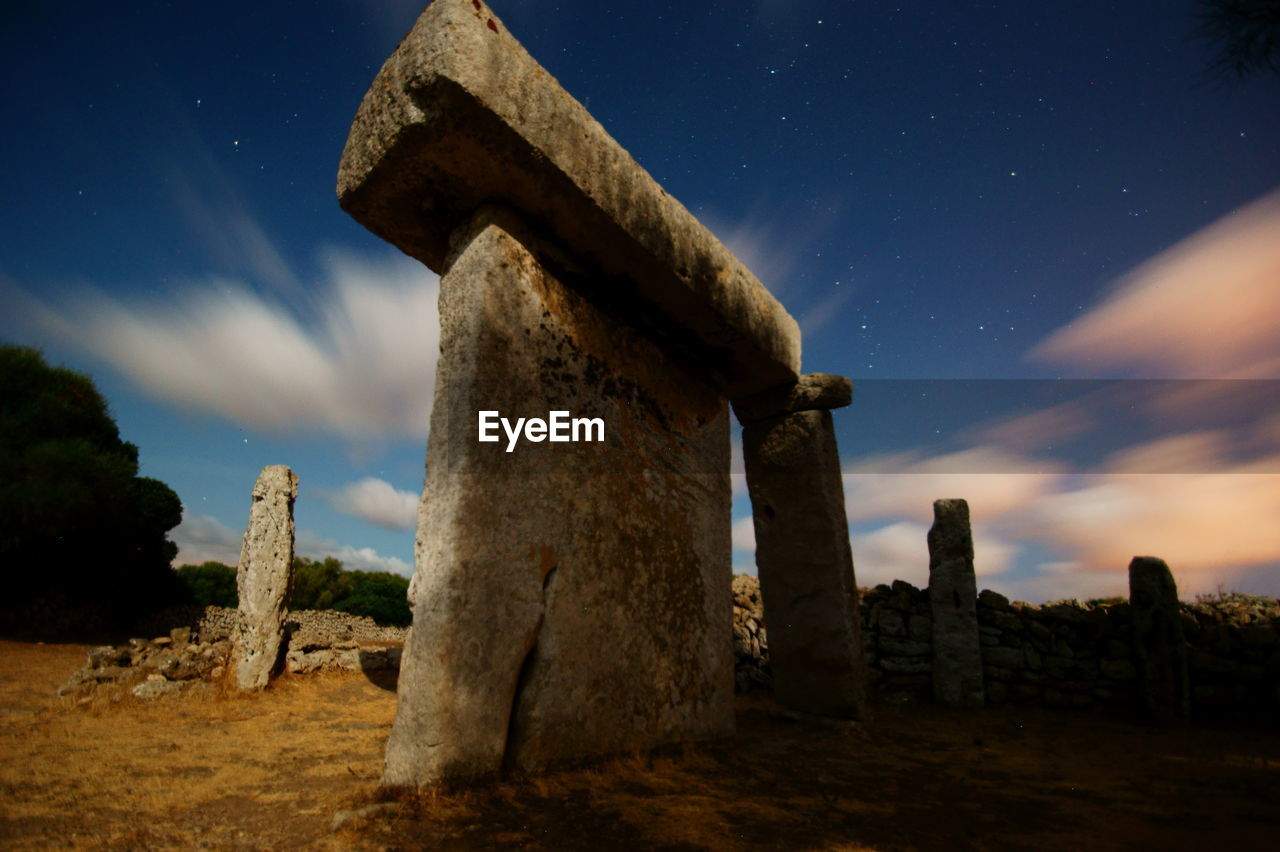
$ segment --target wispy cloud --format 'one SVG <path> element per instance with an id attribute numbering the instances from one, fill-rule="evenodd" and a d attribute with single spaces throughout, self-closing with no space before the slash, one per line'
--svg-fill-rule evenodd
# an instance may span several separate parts
<path id="1" fill-rule="evenodd" d="M 327 502 L 337 511 L 360 518 L 382 528 L 397 531 L 412 530 L 416 524 L 419 495 L 412 492 L 399 490 L 386 481 L 371 476 L 349 484 L 326 496 Z"/>
<path id="2" fill-rule="evenodd" d="M 221 163 L 202 142 L 188 148 L 186 155 L 194 161 L 185 168 L 174 162 L 164 172 L 175 208 L 188 227 L 190 233 L 199 235 L 199 243 L 212 265 L 228 274 L 242 276 L 292 299 L 306 299 L 306 293 L 294 272 L 244 199 L 235 181 L 231 180 Z M 198 173 L 202 187 L 197 187 L 194 177 Z"/>
<path id="3" fill-rule="evenodd" d="M 224 524 L 215 517 L 207 515 L 195 515 L 184 513 L 181 523 L 171 531 L 169 538 L 178 546 L 178 553 L 173 562 L 174 567 L 189 564 L 201 564 L 207 561 L 214 561 L 234 566 L 238 564 L 244 530 L 235 530 Z"/>
<path id="4" fill-rule="evenodd" d="M 1279 189 L 1206 228 L 1140 266 L 1120 283 L 1108 300 L 1056 332 L 1029 353 L 1033 359 L 1069 365 L 1089 375 L 1134 373 L 1151 378 L 1280 378 L 1280 340 L 1276 320 L 1280 312 L 1280 193 Z"/>
<path id="5" fill-rule="evenodd" d="M 68 344 L 79 345 L 113 366 L 151 396 L 185 409 L 219 415 L 244 427 L 286 434 L 327 433 L 351 438 L 424 437 L 427 431 L 439 342 L 438 278 L 414 261 L 397 256 L 377 261 L 336 252 L 326 258 L 327 282 L 316 290 L 314 318 L 308 322 L 276 300 L 265 298 L 237 280 L 211 279 L 163 302 L 116 299 L 98 290 L 84 290 L 70 307 L 57 309 L 32 299 L 45 326 Z"/>

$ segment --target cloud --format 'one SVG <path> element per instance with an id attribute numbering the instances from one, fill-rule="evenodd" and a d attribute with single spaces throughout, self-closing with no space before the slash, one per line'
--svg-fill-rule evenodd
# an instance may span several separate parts
<path id="1" fill-rule="evenodd" d="M 851 537 L 857 585 L 864 587 L 891 583 L 895 580 L 902 580 L 922 588 L 927 585 L 929 557 L 926 543 L 927 525 L 910 521 L 900 521 L 875 529 L 868 533 Z"/>
<path id="2" fill-rule="evenodd" d="M 333 557 L 339 559 L 346 570 L 375 571 L 387 572 L 409 577 L 413 574 L 413 567 L 403 560 L 392 556 L 383 556 L 371 547 L 359 548 L 341 544 L 332 539 L 326 538 L 307 530 L 301 530 L 297 533 L 296 553 L 311 559 L 322 559 L 326 557 Z"/>
<path id="3" fill-rule="evenodd" d="M 928 525 L 910 521 L 898 521 L 875 529 L 863 535 L 851 537 L 854 556 L 856 580 L 859 586 L 871 586 L 890 583 L 897 578 L 922 588 L 928 585 L 929 556 L 927 543 Z M 979 524 L 974 523 L 975 573 L 980 580 L 1007 573 L 1013 566 L 1019 548 L 999 537 L 982 532 Z"/>
<path id="4" fill-rule="evenodd" d="M 1085 571 L 1123 574 L 1134 555 L 1154 555 L 1167 559 L 1184 594 L 1213 590 L 1243 568 L 1268 564 L 1280 566 L 1280 535 L 1276 534 L 1275 519 L 1280 511 L 1280 475 L 1227 472 L 1211 474 L 1117 474 L 1089 476 L 1079 487 L 1044 496 L 1016 517 L 1022 533 L 1054 545 Z"/>
<path id="5" fill-rule="evenodd" d="M 239 563 L 243 531 L 233 529 L 211 515 L 184 515 L 183 520 L 169 535 L 180 550 L 172 563 L 176 566 L 214 561 L 234 566 Z M 414 571 L 410 564 L 396 557 L 380 555 L 374 548 L 356 548 L 319 535 L 309 530 L 298 530 L 295 539 L 295 553 L 316 560 L 332 556 L 342 561 L 347 570 L 384 571 L 409 577 Z"/>
<path id="6" fill-rule="evenodd" d="M 844 475 L 846 512 L 851 523 L 899 518 L 931 523 L 933 500 L 960 496 L 968 500 L 972 511 L 988 517 L 1002 515 L 1051 490 L 1059 476 L 1052 463 L 1021 456 L 998 447 L 978 446 L 934 457 L 924 457 L 911 453 L 863 458 L 845 467 Z M 974 473 L 987 470 L 1000 473 Z"/>
<path id="7" fill-rule="evenodd" d="M 259 295 L 239 282 L 215 278 L 163 302 L 119 301 L 95 289 L 83 292 L 75 305 L 62 313 L 40 305 L 40 319 L 53 333 L 103 359 L 153 397 L 185 409 L 219 415 L 243 427 L 285 434 L 326 433 L 351 438 L 426 437 L 439 343 L 438 278 L 413 260 L 398 256 L 379 261 L 333 252 L 326 260 L 328 284 L 318 290 L 312 322 L 306 322 L 279 303 Z"/>
<path id="8" fill-rule="evenodd" d="M 1136 371 L 1153 378 L 1280 378 L 1280 335 L 1276 335 L 1276 317 L 1280 315 L 1280 189 L 1227 216 L 1136 268 L 1105 302 L 1050 336 L 1030 353 L 1030 358 L 1072 365 L 1091 375 Z"/>
<path id="9" fill-rule="evenodd" d="M 327 503 L 337 511 L 360 518 L 384 529 L 399 531 L 412 530 L 416 525 L 419 496 L 412 492 L 398 490 L 386 481 L 372 477 L 367 477 L 326 495 Z"/>
<path id="10" fill-rule="evenodd" d="M 754 532 L 754 522 L 752 517 L 748 515 L 733 522 L 731 530 L 732 534 L 732 548 L 735 553 L 749 554 L 754 555 L 756 544 Z"/>
<path id="11" fill-rule="evenodd" d="M 200 235 L 201 247 L 220 268 L 245 275 L 260 284 L 271 287 L 291 298 L 306 298 L 305 290 L 247 204 L 219 161 L 202 142 L 187 148 L 187 156 L 196 160 L 196 168 L 184 168 L 173 162 L 164 172 L 177 211 L 186 220 L 190 233 Z M 199 174 L 203 189 L 198 189 L 192 177 Z"/>
<path id="12" fill-rule="evenodd" d="M 211 515 L 192 515 L 184 513 L 181 523 L 171 531 L 169 538 L 178 546 L 178 553 L 172 563 L 176 566 L 191 564 L 198 565 L 210 560 L 234 566 L 239 562 L 243 531 L 230 528 Z"/>
<path id="13" fill-rule="evenodd" d="M 1254 590 L 1266 585 L 1258 571 L 1265 565 L 1280 569 L 1280 540 L 1273 521 L 1280 513 L 1280 453 L 1233 461 L 1233 443 L 1214 431 L 1173 434 L 1131 445 L 1110 457 L 1097 473 L 948 473 L 948 469 L 980 469 L 966 464 L 978 458 L 1000 463 L 996 470 L 1036 469 L 1037 463 L 1000 449 L 980 446 L 933 459 L 905 454 L 887 463 L 884 458 L 845 467 L 846 512 L 853 526 L 868 530 L 851 537 L 860 585 L 902 579 L 916 584 L 927 582 L 928 553 L 925 535 L 932 520 L 932 500 L 943 496 L 968 499 L 974 532 L 976 572 L 996 591 L 1033 600 L 1124 594 L 1128 563 L 1134 555 L 1156 555 L 1168 560 L 1185 598 L 1246 578 Z M 1280 593 L 1279 570 L 1266 591 Z M 1158 473 L 1192 469 L 1203 473 Z M 878 472 L 860 473 L 867 466 Z"/>

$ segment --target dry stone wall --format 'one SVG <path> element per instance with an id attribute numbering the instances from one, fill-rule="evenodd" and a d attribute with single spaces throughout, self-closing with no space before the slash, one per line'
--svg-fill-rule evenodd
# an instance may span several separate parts
<path id="1" fill-rule="evenodd" d="M 1132 654 L 1131 606 L 1126 602 L 1090 603 L 1065 601 L 1035 606 L 983 590 L 976 601 L 987 703 L 1090 709 L 1130 710 L 1139 708 L 1138 673 Z M 1181 626 L 1186 643 L 1192 719 L 1280 713 L 1280 600 L 1235 595 L 1180 605 Z M 133 640 L 127 647 L 92 649 L 87 666 L 71 678 L 63 692 L 75 692 L 106 681 L 151 682 L 141 689 L 149 695 L 188 687 L 223 665 L 238 615 L 235 609 L 189 607 L 170 610 L 156 622 L 181 626 L 169 640 Z M 861 626 L 871 693 L 878 701 L 929 700 L 932 694 L 933 635 L 929 591 L 902 582 L 860 589 Z M 400 648 L 408 629 L 378 626 L 372 619 L 332 611 L 297 611 L 288 613 L 286 667 L 297 674 L 327 669 L 372 670 L 400 667 Z M 773 690 L 764 605 L 757 578 L 739 574 L 732 579 L 735 692 Z M 185 682 L 187 687 L 158 685 L 161 679 Z M 168 626 L 148 635 L 169 633 Z"/>
<path id="2" fill-rule="evenodd" d="M 1131 608 L 1128 602 L 1090 604 L 1073 600 L 1032 606 L 984 589 L 976 600 L 986 700 L 990 704 L 1016 703 L 1059 707 L 1133 709 L 1139 702 L 1138 673 L 1133 651 Z M 1187 647 L 1192 717 L 1199 718 L 1280 710 L 1280 600 L 1228 595 L 1220 600 L 1180 604 L 1180 621 Z M 864 642 L 872 691 L 882 700 L 929 697 L 932 683 L 932 622 L 928 592 L 901 581 L 861 591 Z"/>

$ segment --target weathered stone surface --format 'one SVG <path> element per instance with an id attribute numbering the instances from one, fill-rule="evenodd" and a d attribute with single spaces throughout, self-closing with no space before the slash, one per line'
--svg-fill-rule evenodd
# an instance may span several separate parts
<path id="1" fill-rule="evenodd" d="M 460 233 L 440 288 L 441 345 L 429 442 L 427 481 L 419 513 L 414 618 L 402 659 L 397 714 L 387 749 L 383 784 L 416 785 L 499 770 L 536 771 L 558 761 L 728 734 L 732 730 L 733 658 L 730 606 L 730 496 L 727 404 L 710 379 L 665 351 L 622 319 L 584 298 L 591 282 L 551 246 L 530 236 L 515 215 L 486 208 Z M 477 441 L 477 413 L 496 409 L 505 417 L 545 416 L 550 409 L 605 419 L 606 441 L 589 443 L 522 443 L 515 447 Z M 519 77 L 503 85 L 520 89 Z"/>
<path id="2" fill-rule="evenodd" d="M 824 373 L 813 373 L 800 376 L 795 382 L 787 382 L 753 395 L 734 399 L 733 406 L 735 414 L 741 423 L 745 424 L 781 414 L 812 410 L 829 410 L 849 406 L 852 398 L 852 384 L 850 378 Z"/>
<path id="3" fill-rule="evenodd" d="M 188 684 L 178 681 L 172 681 L 162 678 L 148 679 L 136 684 L 130 691 L 135 697 L 145 700 L 153 700 L 165 696 L 178 694 L 188 688 Z"/>
<path id="4" fill-rule="evenodd" d="M 732 578 L 735 687 L 736 693 L 748 693 L 754 690 L 772 688 L 773 679 L 769 662 L 768 641 L 764 618 L 762 597 L 758 578 L 741 574 Z"/>
<path id="5" fill-rule="evenodd" d="M 285 620 L 285 608 L 292 577 L 294 546 L 293 504 L 297 494 L 297 477 L 284 465 L 272 465 L 263 468 L 254 486 L 249 520 L 244 537 L 237 575 L 240 619 L 234 640 L 233 665 L 237 685 L 240 689 L 249 690 L 265 687 L 278 661 Z"/>
<path id="6" fill-rule="evenodd" d="M 550 74 L 536 63 L 480 0 L 434 0 L 382 68 L 360 106 L 344 149 L 338 179 L 338 197 L 344 209 L 369 229 L 438 272 L 444 270 L 451 235 L 481 204 L 497 201 L 519 211 L 559 244 L 573 248 L 575 260 L 594 274 L 583 284 L 602 299 L 633 301 L 637 309 L 631 321 L 648 323 L 713 367 L 717 380 L 733 398 L 796 379 L 801 360 L 798 325 L 750 272 L 674 198 L 670 197 Z"/>
<path id="7" fill-rule="evenodd" d="M 862 719 L 866 714 L 865 671 L 856 586 L 845 511 L 841 473 L 830 412 L 811 409 L 748 424 L 743 428 L 743 452 L 756 536 L 756 559 L 769 627 L 770 659 L 778 699 L 789 708 L 813 714 Z"/>
<path id="8" fill-rule="evenodd" d="M 927 536 L 930 562 L 929 594 L 933 623 L 933 683 L 935 700 L 944 705 L 955 707 L 980 707 L 984 703 L 982 650 L 979 638 L 976 602 L 977 596 L 973 546 L 967 501 L 960 499 L 944 499 L 934 501 L 934 523 Z"/>
<path id="9" fill-rule="evenodd" d="M 1187 646 L 1183 630 L 1176 583 L 1167 564 L 1159 558 L 1148 556 L 1136 556 L 1128 566 L 1134 658 L 1140 701 L 1147 712 L 1157 719 L 1177 718 L 1186 720 L 1190 714 L 1190 695 Z"/>

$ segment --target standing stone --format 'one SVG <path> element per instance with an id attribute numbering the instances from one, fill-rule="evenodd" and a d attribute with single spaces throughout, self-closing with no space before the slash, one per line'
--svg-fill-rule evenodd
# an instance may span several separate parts
<path id="1" fill-rule="evenodd" d="M 1135 665 L 1141 706 L 1155 720 L 1188 719 L 1190 714 L 1190 693 L 1188 669 L 1188 653 L 1181 620 L 1181 609 L 1175 580 L 1167 564 L 1161 559 L 1149 556 L 1136 556 L 1129 565 L 1129 583 L 1132 633 Z"/>
<path id="2" fill-rule="evenodd" d="M 770 658 L 776 698 L 790 709 L 831 717 L 866 719 L 865 661 L 863 657 L 857 591 L 845 509 L 842 477 L 831 414 L 826 408 L 849 405 L 851 388 L 848 378 L 811 373 L 795 383 L 733 403 L 743 426 L 743 450 L 756 539 L 756 560 L 768 627 Z"/>
<path id="3" fill-rule="evenodd" d="M 254 485 L 251 508 L 237 573 L 237 587 L 239 599 L 239 618 L 234 642 L 233 663 L 237 687 L 243 690 L 255 690 L 265 687 L 277 664 L 282 640 L 288 594 L 291 586 L 294 551 L 293 505 L 297 494 L 298 477 L 285 465 L 265 466 Z"/>
<path id="4" fill-rule="evenodd" d="M 555 255 L 507 211 L 486 208 L 459 235 L 458 250 L 441 282 L 442 340 L 417 541 L 414 621 L 402 662 L 396 723 L 387 747 L 384 783 L 398 787 L 507 770 L 535 773 L 557 762 L 645 748 L 661 743 L 726 735 L 732 731 L 733 662 L 730 629 L 730 502 L 727 405 L 713 386 L 641 334 L 580 296 L 566 265 L 554 276 L 539 256 Z M 560 410 L 604 422 L 604 442 L 541 443 L 479 443 L 477 411 L 496 410 L 512 421 Z"/>
<path id="5" fill-rule="evenodd" d="M 961 499 L 943 499 L 934 501 L 934 523 L 927 536 L 930 559 L 929 590 L 932 618 L 933 656 L 932 677 L 935 700 L 948 707 L 981 707 L 984 703 L 984 680 L 976 605 L 977 595 L 973 546 L 967 501 Z"/>

